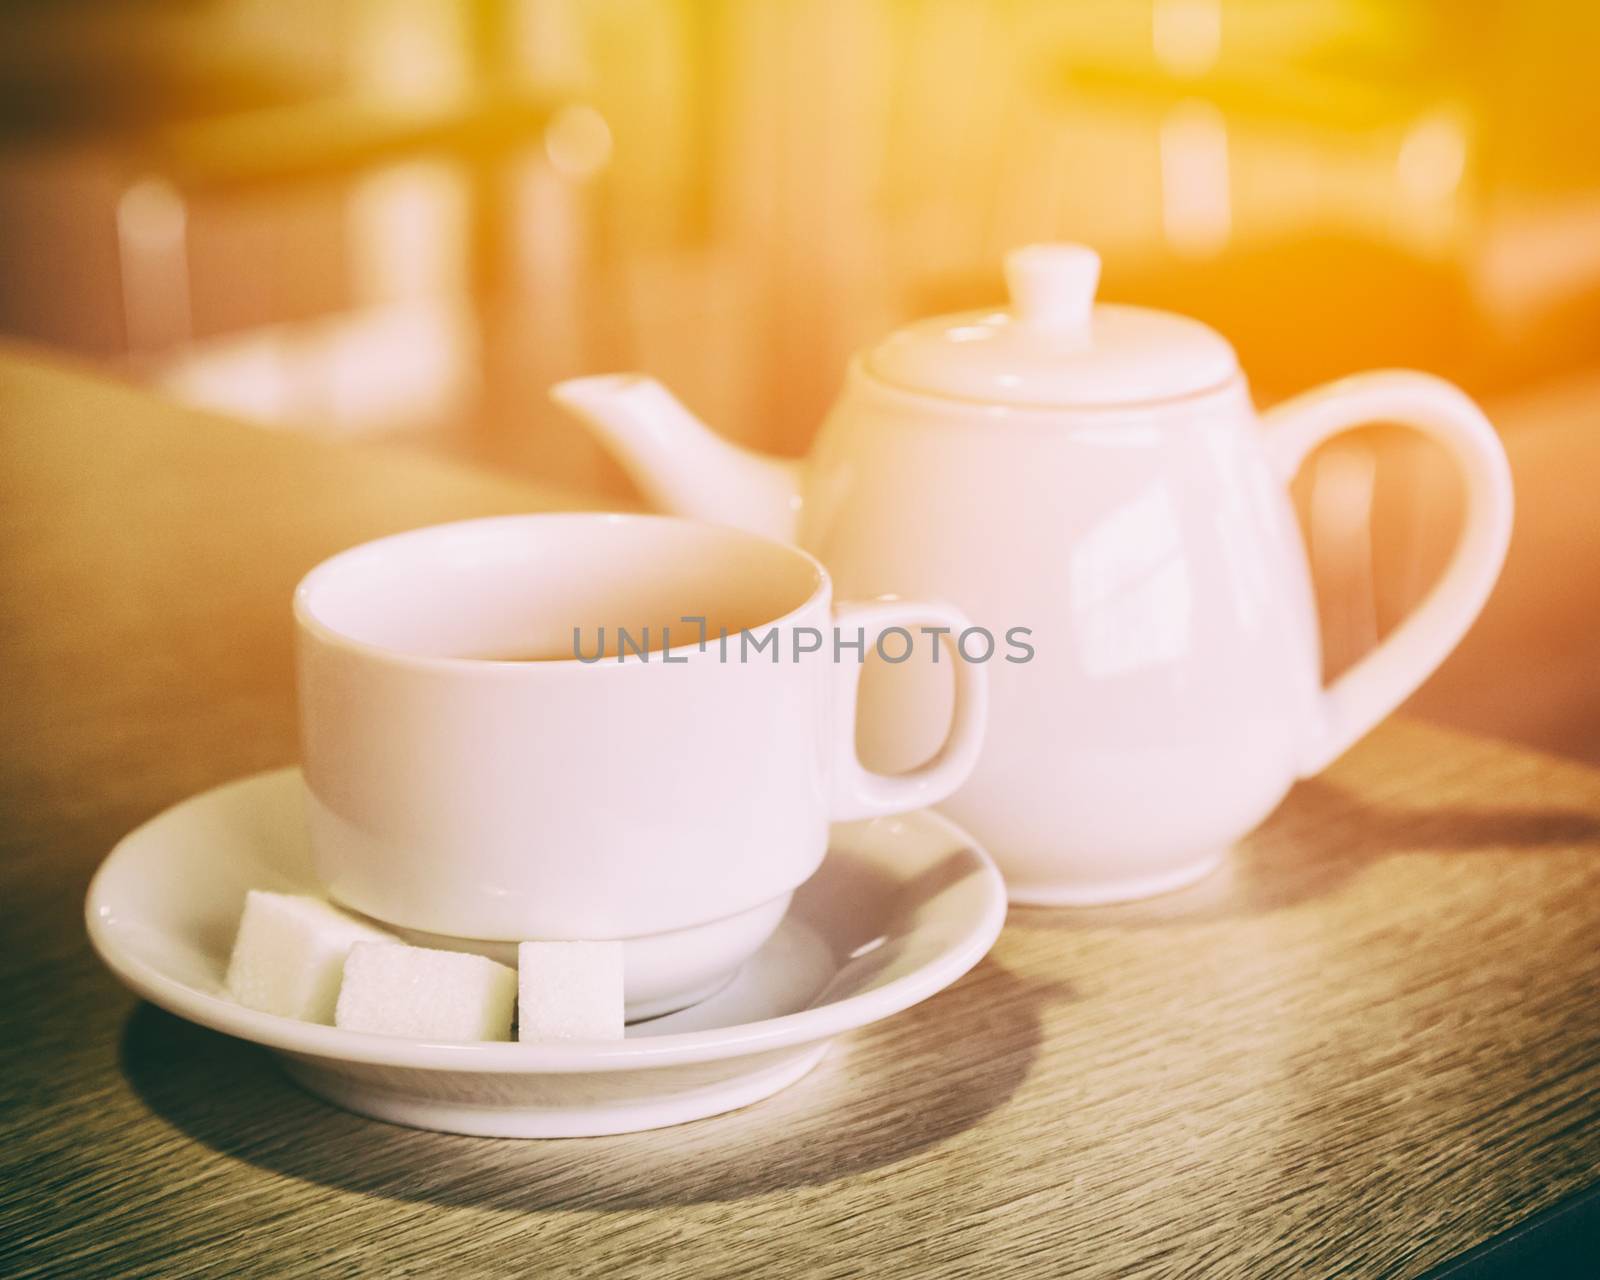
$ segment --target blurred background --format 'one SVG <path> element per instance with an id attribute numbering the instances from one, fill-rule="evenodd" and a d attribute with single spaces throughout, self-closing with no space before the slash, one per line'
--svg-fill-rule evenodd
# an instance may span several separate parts
<path id="1" fill-rule="evenodd" d="M 1419 366 L 1456 380 L 1481 399 L 1504 436 L 1518 478 L 1519 524 L 1505 579 L 1468 644 L 1413 702 L 1416 713 L 1600 761 L 1600 122 L 1600 5 L 1556 0 L 148 0 L 9 0 L 0 47 L 0 328 L 11 340 L 65 350 L 180 399 L 279 428 L 450 455 L 592 493 L 598 505 L 631 500 L 620 471 L 544 398 L 548 384 L 571 373 L 648 369 L 729 436 L 800 454 L 838 389 L 848 355 L 908 318 L 998 300 L 1002 252 L 1032 238 L 1083 239 L 1104 254 L 1103 298 L 1184 310 L 1231 337 L 1263 406 L 1327 378 L 1375 366 Z M 1426 590 L 1455 534 L 1454 480 L 1424 446 L 1378 427 L 1322 451 L 1298 481 L 1333 672 L 1368 646 Z"/>

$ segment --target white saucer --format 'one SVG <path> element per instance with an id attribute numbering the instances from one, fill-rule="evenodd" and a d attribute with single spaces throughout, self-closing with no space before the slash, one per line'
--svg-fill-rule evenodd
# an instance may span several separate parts
<path id="1" fill-rule="evenodd" d="M 769 1096 L 803 1076 L 823 1055 L 831 1037 L 905 1009 L 954 982 L 988 952 L 1005 919 L 1005 889 L 989 857 L 953 823 L 928 811 L 835 826 L 823 867 L 799 891 L 777 932 L 724 989 L 690 1009 L 629 1027 L 624 1041 L 524 1043 L 432 1043 L 360 1033 L 258 1013 L 235 1003 L 223 993 L 223 975 L 247 888 L 317 892 L 305 840 L 300 774 L 292 767 L 239 781 L 182 802 L 121 840 L 90 885 L 86 909 L 90 939 L 107 966 L 134 991 L 182 1018 L 276 1050 L 290 1075 L 310 1091 L 354 1112 L 415 1127 L 489 1136 L 562 1137 L 620 1133 L 669 1125 L 721 1113 Z"/>

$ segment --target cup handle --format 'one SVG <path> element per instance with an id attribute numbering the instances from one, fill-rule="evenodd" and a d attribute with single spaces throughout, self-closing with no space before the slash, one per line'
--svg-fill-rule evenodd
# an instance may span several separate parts
<path id="1" fill-rule="evenodd" d="M 1512 480 L 1504 448 L 1481 410 L 1458 388 L 1429 374 L 1385 371 L 1353 376 L 1307 392 L 1268 411 L 1262 417 L 1269 460 L 1280 480 L 1287 485 L 1312 449 L 1338 432 L 1376 421 L 1389 421 L 1413 428 L 1440 443 L 1458 467 L 1465 485 L 1465 522 L 1448 566 L 1422 602 L 1380 643 L 1323 692 L 1321 721 L 1308 744 L 1301 776 L 1314 774 L 1336 759 L 1417 688 L 1449 654 L 1479 614 L 1499 574 L 1509 542 L 1513 509 Z"/>
<path id="2" fill-rule="evenodd" d="M 834 625 L 842 632 L 861 628 L 863 643 L 860 661 L 840 661 L 837 676 L 836 759 L 831 810 L 834 821 L 841 821 L 904 812 L 935 804 L 947 798 L 969 778 L 983 744 L 988 712 L 987 668 L 947 651 L 955 685 L 955 702 L 950 732 L 938 752 L 925 763 L 903 774 L 889 775 L 870 771 L 861 764 L 855 745 L 858 693 L 865 657 L 885 631 L 893 627 L 945 627 L 954 638 L 973 625 L 958 609 L 942 604 L 885 598 L 871 601 L 841 602 L 834 607 Z"/>

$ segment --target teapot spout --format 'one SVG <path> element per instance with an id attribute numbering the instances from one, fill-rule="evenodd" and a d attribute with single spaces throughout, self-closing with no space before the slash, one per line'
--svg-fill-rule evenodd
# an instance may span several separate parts
<path id="1" fill-rule="evenodd" d="M 653 506 L 668 513 L 731 525 L 786 541 L 795 540 L 800 502 L 800 465 L 793 461 L 763 456 L 720 438 L 695 417 L 661 383 L 643 375 L 627 373 L 584 377 L 562 381 L 551 388 L 550 397 L 592 428 Z"/>

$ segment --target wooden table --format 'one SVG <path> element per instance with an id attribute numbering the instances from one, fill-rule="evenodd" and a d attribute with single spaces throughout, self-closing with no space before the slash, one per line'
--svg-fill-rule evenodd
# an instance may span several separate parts
<path id="1" fill-rule="evenodd" d="M 1225 873 L 1193 890 L 1138 907 L 1070 912 L 1017 909 L 991 958 L 945 994 L 838 1044 L 814 1073 L 781 1096 L 738 1113 L 652 1134 L 525 1144 L 414 1132 L 346 1116 L 294 1090 L 261 1052 L 139 1004 L 102 971 L 85 942 L 80 906 L 91 870 L 124 831 L 196 789 L 294 759 L 288 595 L 297 576 L 325 554 L 372 535 L 447 518 L 560 504 L 555 494 L 404 454 L 312 443 L 193 414 L 78 371 L 0 354 L 0 569 L 5 720 L 0 841 L 0 1273 L 72 1275 L 494 1274 L 899 1276 L 1417 1274 L 1596 1182 L 1600 1161 L 1600 773 L 1492 743 L 1392 722 L 1320 779 L 1302 785 Z"/>

